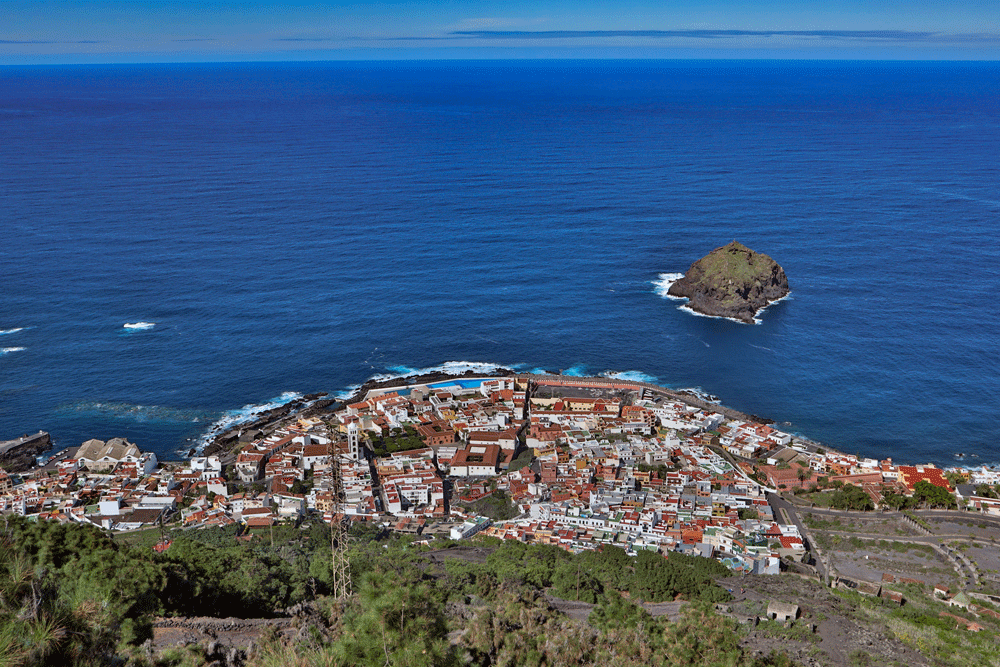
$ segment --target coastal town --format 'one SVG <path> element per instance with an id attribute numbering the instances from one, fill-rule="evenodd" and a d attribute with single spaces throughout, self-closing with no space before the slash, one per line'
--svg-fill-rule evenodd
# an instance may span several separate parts
<path id="1" fill-rule="evenodd" d="M 294 413 L 271 423 L 241 430 L 231 451 L 195 456 L 182 463 L 164 463 L 123 438 L 85 441 L 71 456 L 65 451 L 34 470 L 20 474 L 0 472 L 0 511 L 44 520 L 89 523 L 116 533 L 166 525 L 190 530 L 236 525 L 249 533 L 286 521 L 363 522 L 418 536 L 421 540 L 467 539 L 477 535 L 557 546 L 575 553 L 614 544 L 633 554 L 643 550 L 681 553 L 717 559 L 736 573 L 779 574 L 784 563 L 807 563 L 822 571 L 802 524 L 780 509 L 774 498 L 803 495 L 822 489 L 852 489 L 867 509 L 885 508 L 934 487 L 968 510 L 1000 516 L 1000 499 L 988 491 L 1000 481 L 996 470 L 947 470 L 930 465 L 903 465 L 832 451 L 764 422 L 677 391 L 629 380 L 524 374 L 499 377 L 459 377 L 424 383 L 413 381 L 368 389 L 350 401 Z"/>

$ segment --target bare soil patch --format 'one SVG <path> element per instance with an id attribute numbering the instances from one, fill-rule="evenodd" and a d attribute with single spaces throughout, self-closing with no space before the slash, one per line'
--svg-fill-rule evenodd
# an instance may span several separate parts
<path id="1" fill-rule="evenodd" d="M 157 618 L 153 624 L 153 634 L 152 649 L 155 654 L 169 648 L 198 644 L 206 645 L 213 642 L 223 647 L 245 649 L 257 641 L 267 628 L 272 628 L 281 634 L 291 636 L 295 632 L 292 618 L 251 619 L 199 617 Z"/>
<path id="2" fill-rule="evenodd" d="M 728 605 L 735 618 L 765 615 L 770 601 L 799 605 L 801 617 L 787 626 L 772 621 L 747 627 L 741 643 L 750 655 L 768 655 L 772 650 L 787 651 L 794 660 L 808 667 L 869 664 L 920 667 L 930 664 L 928 660 L 891 636 L 886 627 L 878 627 L 859 617 L 850 603 L 839 597 L 817 581 L 794 575 L 785 574 L 778 576 L 756 576 L 732 577 L 719 582 L 726 588 L 732 590 L 736 599 Z"/>
<path id="3" fill-rule="evenodd" d="M 547 601 L 559 611 L 576 620 L 586 622 L 591 612 L 596 605 L 588 603 L 567 600 L 546 594 Z M 672 601 L 668 602 L 645 602 L 640 605 L 654 617 L 665 616 L 672 621 L 679 620 L 682 607 L 688 603 L 684 601 Z"/>
<path id="4" fill-rule="evenodd" d="M 493 548 L 483 547 L 472 547 L 458 546 L 422 553 L 421 557 L 430 560 L 439 565 L 443 564 L 447 559 L 456 559 L 471 562 L 480 563 L 485 563 L 487 558 L 494 550 Z"/>
<path id="5" fill-rule="evenodd" d="M 942 535 L 971 537 L 986 540 L 1000 540 L 1000 529 L 995 522 L 973 516 L 959 517 L 947 520 L 930 517 L 925 519 L 931 526 L 934 534 Z"/>

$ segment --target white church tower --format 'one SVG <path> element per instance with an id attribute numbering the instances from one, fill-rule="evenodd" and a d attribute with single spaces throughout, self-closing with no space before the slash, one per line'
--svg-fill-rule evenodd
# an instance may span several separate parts
<path id="1" fill-rule="evenodd" d="M 360 435 L 357 423 L 353 422 L 348 425 L 347 433 L 348 437 L 349 453 L 350 458 L 355 461 L 360 460 Z"/>

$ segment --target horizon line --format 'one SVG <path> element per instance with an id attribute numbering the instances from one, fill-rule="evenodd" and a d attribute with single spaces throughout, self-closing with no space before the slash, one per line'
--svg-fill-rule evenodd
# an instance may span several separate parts
<path id="1" fill-rule="evenodd" d="M 766 56 L 699 56 L 695 57 L 673 56 L 647 56 L 637 57 L 610 55 L 600 56 L 509 56 L 496 56 L 361 57 L 283 58 L 224 59 L 214 60 L 205 59 L 169 60 L 106 60 L 51 62 L 44 61 L 28 62 L 0 62 L 0 67 L 31 67 L 169 65 L 222 65 L 354 63 L 407 62 L 497 62 L 506 61 L 529 62 L 588 62 L 595 61 L 644 62 L 803 62 L 831 63 L 846 62 L 899 63 L 1000 63 L 1000 56 L 993 58 L 967 58 L 963 57 L 947 58 L 876 57 Z"/>

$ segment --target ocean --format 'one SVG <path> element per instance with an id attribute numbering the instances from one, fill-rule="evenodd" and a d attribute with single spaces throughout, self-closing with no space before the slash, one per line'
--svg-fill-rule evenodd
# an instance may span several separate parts
<path id="1" fill-rule="evenodd" d="M 773 419 L 783 427 L 839 449 L 904 462 L 997 463 L 996 420 L 1000 414 L 1000 319 L 995 302 L 1000 285 L 1000 166 L 1000 65 L 991 62 L 479 61 L 0 67 L 0 270 L 0 441 L 44 428 L 61 447 L 122 435 L 167 459 L 197 440 L 211 425 L 301 393 L 345 391 L 373 376 L 479 364 L 583 374 L 613 373 L 710 392 L 732 407 Z M 662 295 L 662 281 L 733 238 L 778 260 L 788 275 L 792 296 L 763 312 L 759 326 L 695 316 Z"/>

